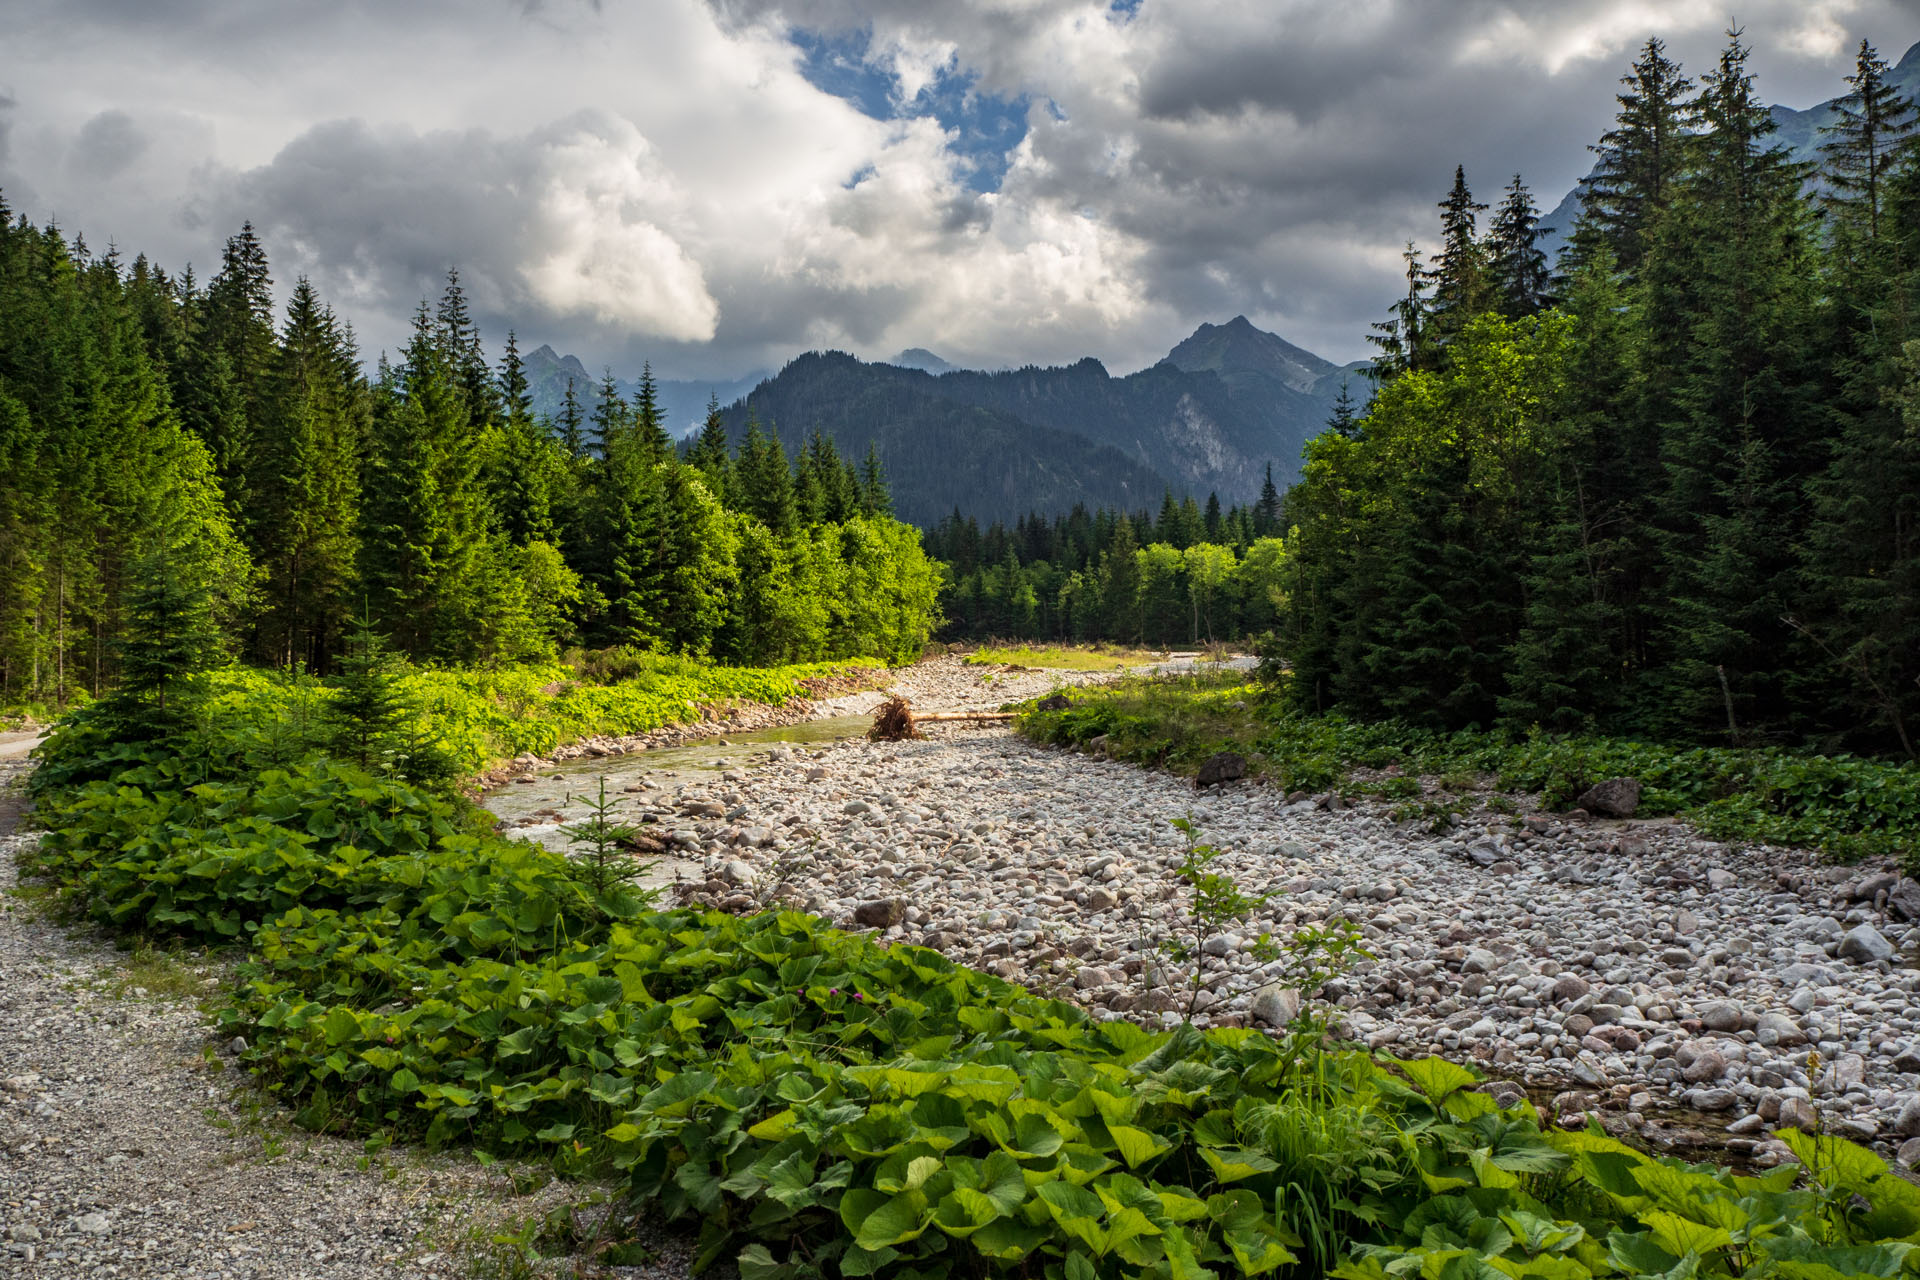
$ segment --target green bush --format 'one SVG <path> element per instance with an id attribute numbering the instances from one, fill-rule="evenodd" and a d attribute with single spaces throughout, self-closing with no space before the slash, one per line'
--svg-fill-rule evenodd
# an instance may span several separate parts
<path id="1" fill-rule="evenodd" d="M 1210 753 L 1228 748 L 1247 752 L 1288 789 L 1323 790 L 1345 785 L 1350 770 L 1399 768 L 1409 775 L 1494 774 L 1505 788 L 1536 793 L 1547 808 L 1567 808 L 1592 783 L 1626 775 L 1642 781 L 1641 814 L 1682 816 L 1708 836 L 1817 848 L 1844 860 L 1869 855 L 1899 856 L 1911 870 L 1920 871 L 1920 766 L 1775 749 L 1675 748 L 1633 739 L 1477 732 L 1442 733 L 1389 721 L 1362 723 L 1334 714 L 1311 716 L 1292 711 L 1269 690 L 1233 675 L 1143 679 L 1077 692 L 1069 707 L 1055 711 L 1028 710 L 1017 723 L 1021 732 L 1039 741 L 1076 747 L 1104 735 L 1106 752 L 1116 758 L 1190 773 Z M 1418 796 L 1418 783 L 1408 776 L 1354 787 L 1406 801 Z"/>

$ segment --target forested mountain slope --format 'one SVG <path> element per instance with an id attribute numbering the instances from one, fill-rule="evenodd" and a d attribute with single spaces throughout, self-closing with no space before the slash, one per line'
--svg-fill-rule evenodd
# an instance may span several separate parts
<path id="1" fill-rule="evenodd" d="M 1168 482 L 1162 475 L 1111 447 L 1092 444 L 1084 437 L 941 394 L 948 379 L 887 365 L 869 365 L 841 352 L 804 354 L 724 413 L 729 433 L 737 441 L 750 417 L 776 431 L 788 452 L 797 456 L 814 430 L 832 440 L 842 455 L 858 458 L 872 445 L 886 470 L 900 517 L 925 526 L 956 509 L 991 519 L 1013 519 L 1032 510 L 1065 510 L 1077 504 L 1136 508 L 1158 503 Z"/>

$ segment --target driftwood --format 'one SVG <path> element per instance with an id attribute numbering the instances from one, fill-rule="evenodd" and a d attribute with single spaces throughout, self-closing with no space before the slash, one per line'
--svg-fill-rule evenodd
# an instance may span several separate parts
<path id="1" fill-rule="evenodd" d="M 874 741 L 900 741 L 923 736 L 917 727 L 921 724 L 939 722 L 980 721 L 1005 721 L 1013 719 L 1017 713 L 1001 711 L 976 711 L 937 713 L 916 716 L 907 698 L 896 696 L 877 707 L 874 713 L 874 723 L 867 736 Z"/>
<path id="2" fill-rule="evenodd" d="M 867 735 L 870 740 L 881 741 L 900 741 L 922 736 L 916 728 L 916 719 L 906 698 L 896 695 L 878 706 L 873 715 L 873 725 Z"/>
<path id="3" fill-rule="evenodd" d="M 1002 711 L 981 711 L 975 712 L 936 713 L 916 717 L 916 723 L 968 721 L 1005 721 L 1014 719 L 1018 713 Z"/>

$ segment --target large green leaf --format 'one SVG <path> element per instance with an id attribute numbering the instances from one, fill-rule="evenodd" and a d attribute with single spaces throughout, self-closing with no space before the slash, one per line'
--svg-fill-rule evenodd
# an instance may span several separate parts
<path id="1" fill-rule="evenodd" d="M 1170 1143 L 1144 1130 L 1121 1124 L 1108 1124 L 1108 1132 L 1122 1158 L 1130 1168 L 1135 1168 L 1167 1152 L 1171 1147 Z"/>
<path id="2" fill-rule="evenodd" d="M 926 1196 L 917 1190 L 908 1190 L 896 1195 L 875 1207 L 863 1217 L 855 1230 L 854 1242 L 859 1248 L 874 1251 L 916 1238 L 924 1231 L 931 1214 Z"/>
<path id="3" fill-rule="evenodd" d="M 1197 1151 L 1222 1183 L 1230 1183 L 1276 1170 L 1280 1166 L 1272 1159 L 1262 1154 L 1240 1148 L 1218 1148 L 1202 1147 Z"/>

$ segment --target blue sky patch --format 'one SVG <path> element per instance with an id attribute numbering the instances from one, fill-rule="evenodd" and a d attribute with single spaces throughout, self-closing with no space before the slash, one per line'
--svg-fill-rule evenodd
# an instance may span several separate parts
<path id="1" fill-rule="evenodd" d="M 909 101 L 899 101 L 896 80 L 887 70 L 869 61 L 871 30 L 834 34 L 795 28 L 790 37 L 803 55 L 800 71 L 813 86 L 847 102 L 872 119 L 887 120 L 931 117 L 956 138 L 953 147 L 960 161 L 967 187 L 977 192 L 997 191 L 1010 164 L 1013 153 L 1027 133 L 1026 96 L 1002 97 L 977 91 L 977 74 L 952 64 L 942 70 Z"/>

